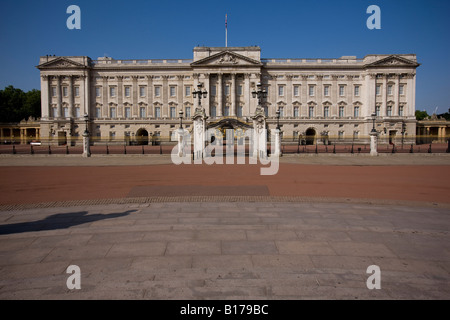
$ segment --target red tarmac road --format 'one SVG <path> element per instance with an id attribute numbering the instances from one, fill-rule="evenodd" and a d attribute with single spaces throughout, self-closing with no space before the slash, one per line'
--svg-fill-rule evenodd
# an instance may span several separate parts
<path id="1" fill-rule="evenodd" d="M 277 174 L 273 176 L 260 176 L 260 165 L 172 165 L 83 167 L 79 166 L 69 167 L 17 167 L 9 166 L 0 168 L 0 205 L 37 203 L 59 201 L 105 199 L 157 195 L 158 186 L 164 186 L 163 190 L 172 191 L 172 195 L 205 195 L 206 190 L 209 196 L 215 192 L 221 195 L 255 195 L 374 199 L 450 203 L 450 187 L 448 181 L 450 174 L 450 166 L 348 166 L 308 165 L 281 163 Z"/>

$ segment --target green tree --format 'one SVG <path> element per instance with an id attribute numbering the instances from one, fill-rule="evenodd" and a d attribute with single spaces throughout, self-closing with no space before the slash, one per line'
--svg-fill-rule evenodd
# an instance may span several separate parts
<path id="1" fill-rule="evenodd" d="M 4 90 L 0 90 L 0 122 L 18 122 L 31 116 L 36 118 L 40 117 L 40 91 L 35 89 L 27 92 L 22 91 L 21 89 L 15 88 L 12 86 L 7 86 Z"/>
<path id="2" fill-rule="evenodd" d="M 419 121 L 424 119 L 428 117 L 429 116 L 427 112 L 424 110 L 425 111 L 416 110 L 415 112 L 416 120 L 420 120 Z"/>
<path id="3" fill-rule="evenodd" d="M 438 115 L 438 117 L 442 117 L 447 120 L 450 120 L 450 109 L 449 107 L 448 112 L 441 114 Z"/>

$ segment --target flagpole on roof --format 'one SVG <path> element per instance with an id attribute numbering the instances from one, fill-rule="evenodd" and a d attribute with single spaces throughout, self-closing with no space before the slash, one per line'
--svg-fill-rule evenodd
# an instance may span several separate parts
<path id="1" fill-rule="evenodd" d="M 225 47 L 227 47 L 227 15 L 226 13 L 225 24 Z"/>

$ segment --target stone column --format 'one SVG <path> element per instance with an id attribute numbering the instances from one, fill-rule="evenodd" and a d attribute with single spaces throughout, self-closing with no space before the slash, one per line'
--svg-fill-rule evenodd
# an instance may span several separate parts
<path id="1" fill-rule="evenodd" d="M 278 97 L 278 89 L 277 80 L 278 74 L 277 76 L 276 74 L 272 76 L 272 78 L 269 96 L 270 96 L 271 103 L 271 107 L 268 111 L 268 117 L 274 117 L 278 108 L 277 104 L 276 104 Z M 256 84 L 258 81 L 257 79 Z"/>
<path id="2" fill-rule="evenodd" d="M 109 117 L 108 102 L 108 94 L 109 94 L 108 90 L 108 86 L 107 79 L 108 81 L 108 76 L 102 76 L 102 104 L 103 104 L 101 112 L 101 116 L 105 118 L 107 118 Z"/>
<path id="3" fill-rule="evenodd" d="M 300 98 L 301 106 L 300 113 L 299 113 L 301 117 L 307 117 L 308 115 L 309 110 L 308 109 L 308 103 L 307 105 L 308 99 L 308 92 L 307 79 L 307 75 L 301 75 L 302 80 L 301 81 L 301 87 Z"/>
<path id="4" fill-rule="evenodd" d="M 132 77 L 132 88 L 131 92 L 132 96 L 132 108 L 136 110 L 137 114 L 140 116 L 138 101 L 139 90 L 138 85 L 138 76 L 134 75 Z M 123 117 L 125 117 L 125 110 L 123 110 Z"/>
<path id="5" fill-rule="evenodd" d="M 232 82 L 231 83 L 231 105 L 230 115 L 232 116 L 236 116 L 236 75 L 237 74 L 233 73 L 231 75 Z"/>
<path id="6" fill-rule="evenodd" d="M 117 76 L 117 101 L 118 101 L 116 113 L 117 118 L 119 118 L 123 116 L 123 76 Z"/>
<path id="7" fill-rule="evenodd" d="M 147 94 L 148 112 L 148 116 L 150 117 L 154 117 L 154 113 L 153 96 L 154 95 L 153 90 L 153 76 L 148 75 L 147 78 Z"/>
<path id="8" fill-rule="evenodd" d="M 41 113 L 42 119 L 48 119 L 50 115 L 50 100 L 49 102 L 50 93 L 49 76 L 45 75 L 41 75 Z"/>
<path id="9" fill-rule="evenodd" d="M 74 115 L 74 97 L 73 80 L 73 76 L 71 75 L 69 75 L 69 85 L 68 89 L 69 103 L 69 117 L 71 117 L 71 119 Z"/>
<path id="10" fill-rule="evenodd" d="M 163 118 L 167 118 L 169 115 L 168 108 L 168 94 L 169 96 L 168 80 L 169 76 L 167 75 L 163 75 L 162 77 L 163 81 L 162 88 L 162 97 L 161 116 Z"/>
<path id="11" fill-rule="evenodd" d="M 377 150 L 377 144 L 378 134 L 376 131 L 374 132 L 371 131 L 370 134 L 370 155 L 372 156 L 376 156 L 378 155 Z"/>
<path id="12" fill-rule="evenodd" d="M 176 116 L 178 116 L 178 113 L 181 109 L 184 113 L 185 116 L 185 112 L 183 104 L 184 90 L 183 82 L 184 76 L 182 75 L 177 75 L 177 98 L 178 110 L 176 110 Z"/>
<path id="13" fill-rule="evenodd" d="M 205 110 L 206 114 L 209 118 L 210 114 L 210 99 L 211 95 L 210 80 L 210 73 L 205 73 L 204 76 L 204 89 L 208 92 L 207 97 L 203 102 L 204 106 L 203 107 Z"/>
<path id="14" fill-rule="evenodd" d="M 375 81 L 376 75 L 374 74 L 369 74 L 365 76 L 365 88 L 366 94 L 363 96 L 365 96 L 365 100 L 363 102 L 365 107 L 363 112 L 362 115 L 364 117 L 369 117 L 376 109 L 376 79 Z"/>
<path id="15" fill-rule="evenodd" d="M 284 111 L 284 117 L 289 117 L 293 116 L 293 112 L 292 99 L 293 95 L 292 80 L 293 76 L 289 74 L 290 75 L 286 75 L 287 82 L 286 85 L 286 102 L 287 104 Z"/>
<path id="16" fill-rule="evenodd" d="M 244 99 L 245 105 L 243 111 L 243 115 L 244 117 L 249 116 L 251 115 L 251 111 L 250 107 L 251 101 L 251 95 L 250 80 L 251 74 L 249 73 L 245 73 L 244 76 L 244 89 L 243 87 L 244 93 Z"/>
<path id="17" fill-rule="evenodd" d="M 90 139 L 88 130 L 86 125 L 86 129 L 83 134 L 83 152 L 82 156 L 85 157 L 89 157 L 91 156 L 90 149 Z"/>
<path id="18" fill-rule="evenodd" d="M 56 99 L 57 97 L 57 118 L 61 118 L 62 116 L 62 102 L 61 85 L 61 76 L 57 75 L 59 76 L 56 76 L 57 80 Z"/>
<path id="19" fill-rule="evenodd" d="M 223 75 L 222 73 L 218 73 L 218 86 L 217 90 L 218 100 L 218 106 L 216 111 L 217 115 L 217 117 L 222 117 L 223 113 Z"/>
<path id="20" fill-rule="evenodd" d="M 383 75 L 382 84 L 382 105 L 380 113 L 381 116 L 387 116 L 387 79 L 388 75 L 386 74 Z"/>
<path id="21" fill-rule="evenodd" d="M 414 73 L 410 73 L 406 75 L 407 79 L 406 92 L 406 97 L 407 105 L 406 103 L 407 109 L 403 111 L 405 111 L 405 115 L 409 117 L 414 117 L 415 115 L 415 85 L 416 81 Z"/>

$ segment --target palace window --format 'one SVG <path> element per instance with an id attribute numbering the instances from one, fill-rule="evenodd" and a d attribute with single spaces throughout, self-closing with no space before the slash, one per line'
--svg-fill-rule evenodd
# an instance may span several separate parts
<path id="1" fill-rule="evenodd" d="M 129 107 L 125 107 L 125 118 L 127 118 L 127 119 L 131 117 L 131 108 Z"/>
<path id="2" fill-rule="evenodd" d="M 80 107 L 75 107 L 75 116 L 76 118 L 80 118 L 81 116 Z M 100 116 L 97 116 L 98 119 Z M 101 108 L 97 108 L 95 109 L 99 109 Z"/>
<path id="3" fill-rule="evenodd" d="M 114 87 L 110 87 L 110 97 L 115 97 L 116 95 L 116 88 Z"/>
<path id="4" fill-rule="evenodd" d="M 399 106 L 399 116 L 403 116 L 404 114 L 404 107 L 403 106 Z"/>
<path id="5" fill-rule="evenodd" d="M 141 97 L 145 97 L 146 95 L 146 87 L 144 86 L 140 86 L 139 89 L 139 96 Z"/>
<path id="6" fill-rule="evenodd" d="M 381 113 L 380 110 L 381 109 L 380 106 L 376 106 L 375 109 L 375 113 L 377 117 L 379 117 Z"/>
<path id="7" fill-rule="evenodd" d="M 294 107 L 294 117 L 299 117 L 299 107 Z"/>
<path id="8" fill-rule="evenodd" d="M 116 109 L 115 107 L 111 107 L 110 110 L 110 118 L 116 118 Z"/>
<path id="9" fill-rule="evenodd" d="M 325 106 L 324 109 L 324 118 L 328 118 L 329 116 L 329 106 Z"/>
<path id="10" fill-rule="evenodd" d="M 160 118 L 161 116 L 161 111 L 160 107 L 155 107 L 155 118 Z"/>
<path id="11" fill-rule="evenodd" d="M 284 116 L 284 107 L 279 107 L 280 117 L 283 118 Z"/>
<path id="12" fill-rule="evenodd" d="M 79 88 L 77 85 L 75 88 L 74 86 L 74 91 L 75 97 L 79 97 L 80 93 Z"/>
<path id="13" fill-rule="evenodd" d="M 66 97 L 68 96 L 68 87 L 64 86 L 63 89 L 63 96 Z"/>
<path id="14" fill-rule="evenodd" d="M 96 97 L 101 97 L 101 87 L 96 87 L 95 90 Z"/>
<path id="15" fill-rule="evenodd" d="M 225 85 L 225 91 L 224 91 L 226 96 L 230 95 L 230 86 L 229 85 Z"/>
<path id="16" fill-rule="evenodd" d="M 309 96 L 312 96 L 310 97 L 314 96 L 314 86 L 310 85 L 309 88 Z"/>
<path id="17" fill-rule="evenodd" d="M 156 97 L 160 97 L 161 95 L 161 87 L 159 86 L 155 86 L 154 90 L 155 96 Z"/>
<path id="18" fill-rule="evenodd" d="M 230 114 L 230 107 L 229 106 L 225 106 L 224 109 L 224 116 L 229 116 Z"/>
<path id="19" fill-rule="evenodd" d="M 145 118 L 146 116 L 146 108 L 144 107 L 140 107 L 140 118 Z"/>
<path id="20" fill-rule="evenodd" d="M 327 86 L 324 86 L 324 96 L 329 96 L 329 85 L 325 85 Z"/>
<path id="21" fill-rule="evenodd" d="M 69 108 L 68 107 L 64 107 L 63 110 L 64 117 L 67 118 L 69 117 Z"/>
<path id="22" fill-rule="evenodd" d="M 125 97 L 130 97 L 131 95 L 131 87 L 129 86 L 125 86 Z"/>
<path id="23" fill-rule="evenodd" d="M 387 116 L 392 116 L 392 106 L 388 106 L 387 109 Z"/>
<path id="24" fill-rule="evenodd" d="M 171 97 L 175 97 L 176 95 L 176 87 L 174 86 L 170 86 L 170 95 Z"/>
<path id="25" fill-rule="evenodd" d="M 343 106 L 339 106 L 339 117 L 341 118 L 345 116 L 344 113 L 345 107 Z"/>
<path id="26" fill-rule="evenodd" d="M 355 106 L 354 109 L 354 117 L 357 118 L 359 117 L 359 106 Z"/>
<path id="27" fill-rule="evenodd" d="M 170 117 L 172 118 L 176 118 L 176 108 L 174 107 L 170 107 Z"/>
<path id="28" fill-rule="evenodd" d="M 297 85 L 293 87 L 293 92 L 295 97 L 298 97 L 299 95 L 299 85 L 298 87 Z"/>
<path id="29" fill-rule="evenodd" d="M 358 85 L 354 86 L 354 96 L 356 96 L 356 97 L 360 95 L 360 87 L 361 86 Z"/>
<path id="30" fill-rule="evenodd" d="M 406 87 L 404 85 L 400 85 L 399 88 L 399 93 L 400 95 L 404 95 L 405 93 L 404 87 Z"/>
<path id="31" fill-rule="evenodd" d="M 191 116 L 191 107 L 186 107 L 185 110 L 185 116 L 186 118 L 190 118 Z"/>
<path id="32" fill-rule="evenodd" d="M 212 85 L 211 88 L 211 94 L 212 96 L 216 96 L 217 92 L 216 94 L 216 85 Z"/>
<path id="33" fill-rule="evenodd" d="M 238 106 L 237 109 L 237 117 L 242 117 L 243 109 L 243 107 L 242 106 Z"/>
<path id="34" fill-rule="evenodd" d="M 345 87 L 344 85 L 340 85 L 339 88 L 339 96 L 344 96 L 345 94 Z"/>
<path id="35" fill-rule="evenodd" d="M 278 85 L 278 92 L 279 96 L 284 96 L 284 86 L 280 85 L 279 87 Z"/>
<path id="36" fill-rule="evenodd" d="M 393 85 L 388 85 L 387 88 L 387 93 L 388 95 L 392 95 L 393 93 Z"/>
<path id="37" fill-rule="evenodd" d="M 56 97 L 57 93 L 57 91 L 56 87 L 52 86 L 54 87 L 51 87 L 51 93 L 52 97 Z"/>
<path id="38" fill-rule="evenodd" d="M 211 113 L 211 117 L 214 118 L 216 117 L 216 106 L 211 106 L 211 111 L 210 109 Z"/>
<path id="39" fill-rule="evenodd" d="M 100 118 L 101 116 L 101 109 L 100 107 L 96 107 L 95 112 L 95 116 L 96 118 Z M 79 108 L 75 108 L 75 115 L 78 119 L 80 116 L 80 108 L 78 107 Z"/>
<path id="40" fill-rule="evenodd" d="M 313 118 L 314 116 L 314 107 L 312 106 L 310 106 L 308 111 L 310 112 L 308 114 L 309 118 Z"/>
<path id="41" fill-rule="evenodd" d="M 189 86 L 185 86 L 185 96 L 187 97 L 191 96 L 191 87 Z"/>
<path id="42" fill-rule="evenodd" d="M 237 88 L 237 94 L 238 96 L 242 96 L 243 92 L 242 87 L 242 85 L 238 85 Z"/>
<path id="43" fill-rule="evenodd" d="M 376 94 L 377 96 L 381 95 L 381 85 L 376 85 Z"/>

